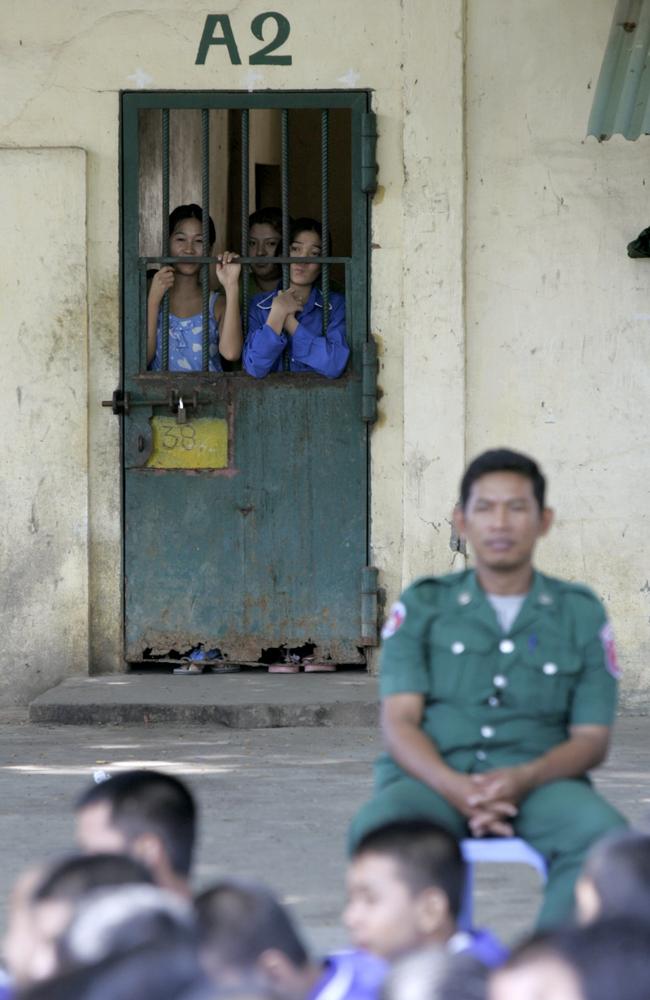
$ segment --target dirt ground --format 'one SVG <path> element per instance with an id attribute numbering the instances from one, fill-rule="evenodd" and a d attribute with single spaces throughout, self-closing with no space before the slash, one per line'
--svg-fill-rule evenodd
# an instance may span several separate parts
<path id="1" fill-rule="evenodd" d="M 72 845 L 72 802 L 97 771 L 141 766 L 167 768 L 190 783 L 201 809 L 200 836 L 194 879 L 197 889 L 226 874 L 236 873 L 266 881 L 295 909 L 308 940 L 317 952 L 345 946 L 347 940 L 339 918 L 344 899 L 345 831 L 350 817 L 371 792 L 371 764 L 380 746 L 374 727 L 330 727 L 233 730 L 211 726 L 184 727 L 177 724 L 81 726 L 31 725 L 15 712 L 0 728 L 0 830 L 5 859 L 0 871 L 0 897 L 3 907 L 15 875 L 32 861 L 67 851 Z M 596 782 L 602 792 L 638 826 L 650 818 L 650 717 L 624 716 L 618 724 L 609 763 L 597 775 Z M 540 895 L 534 872 L 517 866 L 480 866 L 476 887 L 476 922 L 487 924 L 508 941 L 520 935 L 532 921 Z"/>

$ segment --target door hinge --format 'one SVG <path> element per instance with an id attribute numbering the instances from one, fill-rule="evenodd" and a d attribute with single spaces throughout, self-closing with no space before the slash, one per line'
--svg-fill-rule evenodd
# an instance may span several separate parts
<path id="1" fill-rule="evenodd" d="M 362 570 L 362 584 L 361 593 L 362 615 L 361 630 L 362 646 L 376 646 L 378 641 L 378 613 L 377 602 L 378 580 L 378 568 L 371 566 L 365 566 Z"/>
<path id="2" fill-rule="evenodd" d="M 372 194 L 377 190 L 378 166 L 376 159 L 377 131 L 376 114 L 372 112 L 362 113 L 361 130 L 361 188 L 364 193 Z"/>
<path id="3" fill-rule="evenodd" d="M 376 341 L 370 336 L 363 344 L 362 357 L 362 420 L 367 423 L 373 423 L 377 418 L 377 374 L 378 366 Z"/>

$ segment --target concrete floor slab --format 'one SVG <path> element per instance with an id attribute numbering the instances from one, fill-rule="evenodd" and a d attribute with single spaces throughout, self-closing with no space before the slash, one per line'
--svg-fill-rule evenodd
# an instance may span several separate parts
<path id="1" fill-rule="evenodd" d="M 335 674 L 303 673 L 293 675 L 271 674 L 262 669 L 251 669 L 232 674 L 174 675 L 171 668 L 89 677 L 72 677 L 36 698 L 29 707 L 32 722 L 80 725 L 118 723 L 156 723 L 213 724 L 238 729 L 332 725 L 357 726 L 376 726 L 378 717 L 378 691 L 376 678 L 369 676 L 365 671 L 344 669 Z"/>

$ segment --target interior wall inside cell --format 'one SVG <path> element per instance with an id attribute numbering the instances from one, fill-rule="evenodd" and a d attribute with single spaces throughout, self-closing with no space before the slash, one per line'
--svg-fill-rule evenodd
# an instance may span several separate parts
<path id="1" fill-rule="evenodd" d="M 292 109 L 289 113 L 289 155 L 288 159 L 289 211 L 293 218 L 308 216 L 322 221 L 321 150 L 321 109 Z M 281 112 L 277 109 L 253 109 L 249 117 L 249 160 L 248 183 L 250 213 L 262 207 L 281 207 Z M 332 242 L 332 254 L 336 256 L 351 255 L 351 112 L 347 109 L 330 109 L 329 116 L 329 225 Z M 241 248 L 241 200 L 242 188 L 241 165 L 241 111 L 230 111 L 230 128 L 228 231 L 233 248 Z M 342 284 L 344 280 L 343 266 L 333 266 L 332 278 Z"/>
<path id="2" fill-rule="evenodd" d="M 139 175 L 139 214 L 140 256 L 155 256 L 162 253 L 162 113 L 158 108 L 140 111 L 139 123 L 140 170 Z M 202 128 L 201 111 L 197 109 L 170 110 L 169 139 L 169 202 L 171 211 L 178 205 L 191 203 L 202 204 L 202 153 L 201 136 Z M 216 226 L 215 254 L 228 247 L 227 223 L 229 142 L 228 137 L 229 118 L 226 110 L 211 110 L 209 114 L 209 212 Z"/>

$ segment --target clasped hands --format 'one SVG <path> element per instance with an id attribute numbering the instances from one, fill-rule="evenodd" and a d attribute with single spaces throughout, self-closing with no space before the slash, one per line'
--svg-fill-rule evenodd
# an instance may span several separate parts
<path id="1" fill-rule="evenodd" d="M 273 300 L 269 318 L 269 325 L 279 334 L 283 332 L 293 335 L 298 324 L 295 318 L 295 314 L 304 308 L 304 304 L 297 300 L 294 293 L 290 288 L 279 292 Z"/>
<path id="2" fill-rule="evenodd" d="M 475 838 L 487 835 L 512 836 L 514 832 L 511 821 L 518 813 L 517 803 L 532 787 L 526 768 L 520 766 L 493 770 L 487 773 L 467 775 L 456 772 L 451 781 L 449 791 L 446 796 L 457 809 L 466 816 L 471 833 Z"/>

